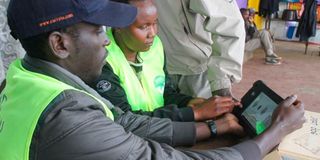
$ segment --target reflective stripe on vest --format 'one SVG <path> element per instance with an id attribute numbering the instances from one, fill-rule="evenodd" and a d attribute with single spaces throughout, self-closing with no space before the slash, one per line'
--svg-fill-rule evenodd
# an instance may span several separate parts
<path id="1" fill-rule="evenodd" d="M 163 96 L 165 84 L 165 74 L 163 70 L 164 64 L 164 58 L 163 47 L 160 39 L 156 36 L 154 40 L 153 44 L 148 51 L 144 52 L 139 52 L 139 55 L 143 61 L 143 64 L 140 82 L 139 80 L 119 47 L 116 43 L 112 34 L 111 30 L 108 30 L 107 34 L 110 39 L 111 43 L 107 48 L 110 53 L 107 58 L 107 62 L 111 65 L 115 74 L 120 78 L 120 85 L 122 86 L 126 93 L 128 101 L 131 106 L 133 111 L 141 110 L 146 111 L 152 111 L 157 108 L 163 106 L 164 102 Z"/>
<path id="2" fill-rule="evenodd" d="M 51 77 L 26 70 L 21 64 L 21 60 L 16 60 L 11 64 L 7 74 L 7 83 L 5 88 L 0 95 L 0 153 L 0 160 L 29 160 L 29 150 L 35 128 L 42 113 L 50 103 L 53 100 L 62 92 L 69 89 L 78 90 L 71 86 L 61 82 Z M 109 118 L 113 119 L 113 116 L 110 110 L 99 100 L 99 101 L 105 108 L 106 113 Z M 84 93 L 83 91 L 79 91 Z"/>

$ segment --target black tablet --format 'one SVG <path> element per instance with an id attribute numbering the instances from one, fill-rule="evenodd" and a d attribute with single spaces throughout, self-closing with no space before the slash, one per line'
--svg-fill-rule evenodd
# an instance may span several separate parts
<path id="1" fill-rule="evenodd" d="M 255 136 L 261 133 L 270 126 L 273 112 L 277 108 L 279 103 L 283 101 L 283 98 L 282 98 L 267 86 L 260 80 L 259 80 L 254 83 L 252 88 L 242 97 L 241 102 L 243 106 L 242 108 L 236 107 L 233 112 L 239 120 L 240 124 L 244 127 L 245 131 L 251 136 Z"/>

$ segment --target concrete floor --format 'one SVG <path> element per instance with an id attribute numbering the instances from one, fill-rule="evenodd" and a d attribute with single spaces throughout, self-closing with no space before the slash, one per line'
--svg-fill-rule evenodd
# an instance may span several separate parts
<path id="1" fill-rule="evenodd" d="M 281 65 L 268 65 L 264 64 L 264 53 L 262 49 L 256 50 L 253 55 L 253 58 L 245 62 L 243 69 L 243 78 L 241 82 L 233 86 L 233 92 L 235 96 L 240 99 L 256 80 L 262 80 L 271 88 L 281 96 L 285 97 L 292 94 L 297 94 L 300 100 L 304 101 L 306 110 L 315 111 L 320 111 L 320 58 L 319 53 L 320 49 L 320 45 L 309 45 L 308 54 L 304 54 L 305 45 L 301 43 L 293 42 L 276 41 L 275 44 L 276 52 L 279 56 L 283 57 Z"/>

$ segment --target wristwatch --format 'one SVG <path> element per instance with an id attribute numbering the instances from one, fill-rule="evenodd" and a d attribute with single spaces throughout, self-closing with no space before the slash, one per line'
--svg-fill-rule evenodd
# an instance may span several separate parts
<path id="1" fill-rule="evenodd" d="M 217 136 L 217 128 L 215 122 L 212 120 L 210 120 L 206 122 L 209 128 L 211 133 L 211 137 L 213 138 Z"/>

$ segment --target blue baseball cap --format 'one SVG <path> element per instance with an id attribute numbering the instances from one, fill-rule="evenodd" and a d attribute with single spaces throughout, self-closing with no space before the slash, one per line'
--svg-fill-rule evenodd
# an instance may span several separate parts
<path id="1" fill-rule="evenodd" d="M 249 8 L 249 14 L 254 14 L 255 13 L 255 9 L 253 8 Z"/>
<path id="2" fill-rule="evenodd" d="M 67 27 L 80 22 L 85 22 L 93 24 L 114 27 L 125 27 L 133 23 L 137 14 L 137 9 L 134 7 L 129 5 L 108 0 L 11 0 L 7 11 L 8 23 L 10 27 L 12 36 L 18 39 L 23 39 L 58 29 Z"/>

